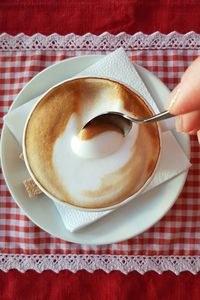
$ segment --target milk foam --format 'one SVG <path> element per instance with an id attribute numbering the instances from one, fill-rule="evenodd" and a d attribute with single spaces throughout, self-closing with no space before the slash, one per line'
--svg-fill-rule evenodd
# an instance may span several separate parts
<path id="1" fill-rule="evenodd" d="M 123 142 L 124 138 L 122 132 L 107 131 L 98 135 L 91 139 L 87 140 L 81 140 L 78 136 L 74 136 L 71 141 L 71 146 L 74 153 L 83 158 L 89 158 L 87 159 L 96 158 L 102 158 L 108 155 L 110 155 L 116 151 L 120 148 Z"/>
<path id="2" fill-rule="evenodd" d="M 133 153 L 133 147 L 138 133 L 138 129 L 137 125 L 134 125 L 128 135 L 124 138 L 120 133 L 112 132 L 105 132 L 88 141 L 77 142 L 77 119 L 75 114 L 73 114 L 70 119 L 63 133 L 55 142 L 53 152 L 53 164 L 57 174 L 62 184 L 66 190 L 76 201 L 78 205 L 85 205 L 104 201 L 104 199 L 111 199 L 119 193 L 115 185 L 109 193 L 95 197 L 86 197 L 86 191 L 94 191 L 100 189 L 102 181 L 105 176 L 118 171 L 129 161 Z M 110 146 L 110 153 L 106 153 L 106 146 L 104 143 L 108 144 L 108 138 L 112 138 L 113 148 Z M 101 152 L 95 153 L 95 147 L 100 144 L 101 143 Z M 85 153 L 88 148 L 91 156 L 88 160 L 89 153 Z"/>

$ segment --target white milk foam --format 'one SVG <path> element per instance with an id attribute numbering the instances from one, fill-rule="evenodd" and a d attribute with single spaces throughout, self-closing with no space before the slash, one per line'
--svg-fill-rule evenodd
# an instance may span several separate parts
<path id="1" fill-rule="evenodd" d="M 86 197 L 85 192 L 98 190 L 100 188 L 102 180 L 105 176 L 118 171 L 122 167 L 129 161 L 133 152 L 133 146 L 138 133 L 138 126 L 133 124 L 132 129 L 126 137 L 123 137 L 121 133 L 115 132 L 105 132 L 100 134 L 91 140 L 78 142 L 76 137 L 78 133 L 77 126 L 77 118 L 75 114 L 73 114 L 70 119 L 63 133 L 56 141 L 54 145 L 53 156 L 53 164 L 59 178 L 63 186 L 73 199 L 75 199 L 78 205 L 90 204 L 104 201 L 104 196 L 107 199 L 111 199 L 119 193 L 115 186 L 110 194 L 110 195 L 94 197 Z M 102 142 L 101 151 L 95 153 L 95 148 Z M 109 139 L 113 146 L 106 150 L 106 147 Z M 88 148 L 90 153 L 86 154 Z"/>
<path id="2" fill-rule="evenodd" d="M 74 136 L 71 141 L 71 146 L 74 152 L 75 153 L 79 156 L 85 158 L 102 158 L 113 153 L 119 149 L 122 144 L 124 140 L 123 133 L 112 131 L 107 131 L 98 135 L 91 139 L 87 140 L 81 140 L 78 136 Z"/>

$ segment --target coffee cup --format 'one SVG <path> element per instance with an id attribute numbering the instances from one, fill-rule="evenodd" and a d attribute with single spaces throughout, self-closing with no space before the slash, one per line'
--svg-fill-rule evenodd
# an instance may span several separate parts
<path id="1" fill-rule="evenodd" d="M 156 169 L 159 162 L 161 147 L 161 137 L 158 123 L 139 125 L 134 125 L 128 135 L 124 136 L 121 128 L 111 123 L 98 124 L 84 131 L 82 129 L 89 119 L 107 111 L 116 111 L 125 113 L 138 118 L 151 117 L 154 112 L 139 93 L 126 85 L 111 78 L 89 77 L 78 77 L 63 81 L 50 89 L 39 98 L 30 113 L 24 129 L 23 140 L 23 152 L 26 166 L 32 178 L 39 188 L 52 200 L 81 210 L 92 211 L 100 211 L 113 209 L 125 204 L 133 199 L 143 191 L 155 175 Z"/>

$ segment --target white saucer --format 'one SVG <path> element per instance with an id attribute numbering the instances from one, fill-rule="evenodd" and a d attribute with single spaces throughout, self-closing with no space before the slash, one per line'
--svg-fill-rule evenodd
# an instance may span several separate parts
<path id="1" fill-rule="evenodd" d="M 22 184 L 23 180 L 29 177 L 24 164 L 18 157 L 22 150 L 8 129 L 4 126 L 2 131 L 1 148 L 2 169 L 8 187 L 14 199 L 28 217 L 37 225 L 54 236 L 69 241 L 84 244 L 105 244 L 122 241 L 133 237 L 146 230 L 164 216 L 174 203 L 182 189 L 186 179 L 187 172 L 184 173 L 137 198 L 134 201 L 92 224 L 75 233 L 68 232 L 65 227 L 52 201 L 43 195 L 38 199 L 29 199 Z M 65 60 L 53 65 L 36 75 L 23 89 L 16 98 L 10 109 L 14 109 L 19 106 L 44 92 L 53 85 L 75 75 L 103 57 L 99 55 L 91 55 L 89 56 L 83 56 Z M 165 100 L 169 92 L 166 86 L 157 78 L 153 74 L 141 67 L 135 66 L 157 104 L 159 109 L 163 109 L 163 100 Z M 190 154 L 190 142 L 187 136 L 175 133 L 176 138 L 181 145 L 188 157 Z"/>

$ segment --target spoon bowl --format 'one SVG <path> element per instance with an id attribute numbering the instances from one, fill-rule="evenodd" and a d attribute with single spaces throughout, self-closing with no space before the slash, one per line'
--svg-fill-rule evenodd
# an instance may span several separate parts
<path id="1" fill-rule="evenodd" d="M 120 128 L 123 132 L 124 136 L 125 136 L 130 132 L 133 123 L 140 125 L 147 123 L 157 122 L 163 120 L 174 117 L 175 116 L 171 114 L 167 111 L 162 112 L 153 116 L 149 118 L 137 119 L 120 112 L 110 111 L 108 111 L 95 117 L 91 119 L 86 123 L 82 129 L 86 128 L 87 126 L 91 126 L 93 122 L 99 121 L 102 120 L 102 122 L 109 122 L 115 125 Z"/>

